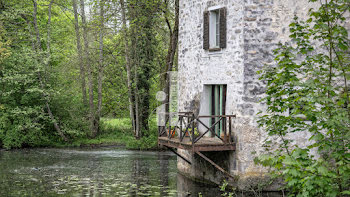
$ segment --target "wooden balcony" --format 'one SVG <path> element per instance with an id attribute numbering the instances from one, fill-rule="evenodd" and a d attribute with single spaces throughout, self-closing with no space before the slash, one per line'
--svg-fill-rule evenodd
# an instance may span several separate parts
<path id="1" fill-rule="evenodd" d="M 189 112 L 181 112 L 178 116 L 178 122 L 176 126 L 169 126 L 168 121 L 166 121 L 167 126 L 159 127 L 158 144 L 168 147 L 178 149 L 178 148 L 188 150 L 195 152 L 200 151 L 231 151 L 235 150 L 235 144 L 232 138 L 232 120 L 237 116 L 233 115 L 203 116 L 199 116 L 195 117 L 193 113 Z M 210 119 L 217 120 L 209 126 L 203 122 L 206 119 Z M 215 131 L 215 128 L 221 125 L 221 133 L 220 137 Z M 199 133 L 199 127 L 206 129 L 206 131 Z M 209 134 L 213 137 L 208 137 Z"/>
<path id="2" fill-rule="evenodd" d="M 232 138 L 232 119 L 236 117 L 235 115 L 199 116 L 196 117 L 192 112 L 180 112 L 178 115 L 178 121 L 176 125 L 172 127 L 166 120 L 165 125 L 158 127 L 158 145 L 166 147 L 192 166 L 192 162 L 173 149 L 183 149 L 191 151 L 193 154 L 197 154 L 216 168 L 230 178 L 234 178 L 231 174 L 226 171 L 208 157 L 201 153 L 207 151 L 235 151 L 235 144 Z M 199 127 L 204 128 L 205 132 L 199 132 Z M 211 121 L 204 121 L 204 119 L 211 119 Z M 210 122 L 209 126 L 204 122 Z M 219 127 L 220 132 L 216 132 Z M 208 137 L 210 131 L 211 137 Z"/>

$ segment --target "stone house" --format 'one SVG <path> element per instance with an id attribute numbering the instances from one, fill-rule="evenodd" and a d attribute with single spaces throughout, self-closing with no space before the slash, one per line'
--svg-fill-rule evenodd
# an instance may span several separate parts
<path id="1" fill-rule="evenodd" d="M 257 112 L 264 109 L 264 104 L 259 102 L 264 94 L 264 86 L 256 72 L 264 66 L 274 64 L 274 58 L 272 52 L 277 43 L 289 41 L 289 25 L 295 15 L 301 18 L 305 18 L 311 5 L 306 0 L 192 0 L 182 0 L 180 3 L 178 65 L 178 111 L 194 111 L 196 115 L 236 115 L 233 126 L 233 135 L 235 143 L 235 150 L 206 152 L 204 155 L 223 168 L 234 177 L 239 188 L 243 189 L 247 184 L 263 177 L 265 171 L 254 164 L 254 152 L 263 152 L 262 144 L 266 136 L 258 127 L 256 120 Z M 178 170 L 185 175 L 201 181 L 205 180 L 219 184 L 224 177 L 217 169 L 190 150 L 178 148 L 176 152 L 185 159 L 178 157 Z M 292 137 L 299 143 L 306 144 L 308 137 L 300 134 Z M 216 120 L 209 120 L 202 121 L 210 125 Z M 206 131 L 203 127 L 198 129 L 200 133 Z M 216 132 L 220 132 L 220 126 Z"/>

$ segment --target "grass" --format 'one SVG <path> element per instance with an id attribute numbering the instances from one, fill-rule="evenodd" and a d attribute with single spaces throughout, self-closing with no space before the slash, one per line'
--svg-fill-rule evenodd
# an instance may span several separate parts
<path id="1" fill-rule="evenodd" d="M 71 147 L 94 146 L 102 146 L 117 145 L 124 146 L 129 149 L 135 149 L 142 150 L 153 149 L 157 148 L 157 128 L 155 123 L 155 119 L 153 118 L 149 121 L 150 129 L 145 135 L 147 137 L 143 137 L 137 141 L 133 135 L 131 123 L 130 118 L 111 119 L 105 118 L 101 120 L 101 132 L 96 138 L 92 139 L 87 137 L 75 139 L 72 143 L 66 144 L 55 144 L 56 147 Z"/>

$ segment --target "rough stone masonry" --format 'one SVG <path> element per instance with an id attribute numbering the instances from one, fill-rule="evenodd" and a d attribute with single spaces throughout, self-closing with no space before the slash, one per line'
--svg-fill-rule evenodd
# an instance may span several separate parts
<path id="1" fill-rule="evenodd" d="M 179 76 L 178 107 L 179 111 L 193 111 L 199 113 L 205 84 L 227 84 L 226 107 L 226 114 L 237 114 L 234 126 L 234 132 L 237 150 L 230 153 L 207 153 L 211 158 L 237 178 L 238 186 L 242 188 L 249 179 L 264 175 L 264 170 L 254 165 L 253 159 L 256 155 L 252 154 L 253 151 L 258 153 L 263 151 L 262 145 L 266 135 L 257 127 L 256 118 L 257 111 L 264 110 L 264 104 L 259 102 L 264 94 L 264 84 L 258 80 L 257 71 L 265 65 L 274 64 L 272 52 L 278 42 L 284 42 L 289 41 L 289 25 L 295 15 L 301 18 L 306 18 L 309 8 L 313 5 L 304 0 L 184 0 L 180 0 L 179 46 Z M 212 7 L 226 7 L 227 33 L 226 47 L 218 51 L 203 50 L 203 13 Z M 190 152 L 178 149 L 179 153 L 193 162 L 192 166 L 178 158 L 178 168 L 180 172 L 195 179 L 206 180 L 220 184 L 222 177 L 211 165 L 204 162 Z M 299 144 L 307 144 L 307 137 L 299 135 L 293 136 Z"/>

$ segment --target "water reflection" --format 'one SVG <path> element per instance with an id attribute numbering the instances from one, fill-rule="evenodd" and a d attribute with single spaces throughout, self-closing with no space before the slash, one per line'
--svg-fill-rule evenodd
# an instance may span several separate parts
<path id="1" fill-rule="evenodd" d="M 161 196 L 165 196 L 166 194 L 167 189 L 166 189 L 169 184 L 169 162 L 170 156 L 168 155 L 158 154 L 158 158 L 160 169 L 160 180 L 163 187 L 161 187 L 160 194 Z"/>
<path id="2" fill-rule="evenodd" d="M 177 176 L 177 185 L 178 197 L 198 196 L 199 192 L 204 197 L 210 197 L 221 196 L 220 193 L 219 187 L 215 185 L 213 185 L 201 183 L 194 182 L 188 178 L 178 173 Z"/>
<path id="3" fill-rule="evenodd" d="M 167 152 L 152 152 L 132 151 L 108 149 L 92 150 L 85 150 L 79 149 L 75 150 L 59 149 L 36 149 L 30 150 L 0 151 L 0 196 L 108 196 L 176 196 L 176 157 Z"/>
<path id="4" fill-rule="evenodd" d="M 114 149 L 111 148 L 107 149 L 39 149 L 29 149 L 9 151 L 0 151 L 0 196 L 10 196 L 8 197 L 26 196 L 108 196 L 180 196 L 178 197 L 197 196 L 199 192 L 205 197 L 210 197 L 221 196 L 217 186 L 213 186 L 195 183 L 183 176 L 177 173 L 176 164 L 176 156 L 168 152 L 130 151 L 119 149 Z"/>

